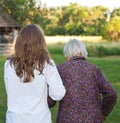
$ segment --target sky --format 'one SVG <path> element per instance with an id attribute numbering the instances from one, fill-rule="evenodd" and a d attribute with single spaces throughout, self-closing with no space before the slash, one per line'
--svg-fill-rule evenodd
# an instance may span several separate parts
<path id="1" fill-rule="evenodd" d="M 111 12 L 114 8 L 116 8 L 120 7 L 120 1 L 118 0 L 36 0 L 39 2 L 40 1 L 43 3 L 41 4 L 46 3 L 46 6 L 49 7 L 56 7 L 64 5 L 67 6 L 65 5 L 69 5 L 70 2 L 74 3 L 78 3 L 79 5 L 91 7 L 99 5 L 101 5 L 110 9 Z"/>

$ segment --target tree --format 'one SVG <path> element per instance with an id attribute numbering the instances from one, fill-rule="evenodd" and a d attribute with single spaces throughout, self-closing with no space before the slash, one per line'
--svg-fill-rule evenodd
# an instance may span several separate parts
<path id="1" fill-rule="evenodd" d="M 40 11 L 41 7 L 43 11 L 44 8 L 45 11 L 45 7 L 44 7 L 42 8 L 42 2 L 41 4 L 38 5 L 40 6 L 36 6 L 36 0 L 1 0 L 0 5 L 2 5 L 3 8 L 15 19 L 18 24 L 24 24 L 33 23 L 37 23 L 40 21 L 36 18 L 42 19 L 41 18 L 43 19 L 44 18 L 43 15 L 44 14 L 40 14 L 44 11 L 40 12 L 42 11 Z"/>
<path id="2" fill-rule="evenodd" d="M 119 41 L 120 39 L 120 17 L 118 16 L 114 16 L 116 17 L 112 17 L 109 23 L 106 24 L 105 33 L 103 36 L 105 36 L 103 37 L 109 40 Z"/>
<path id="3" fill-rule="evenodd" d="M 120 7 L 115 9 L 114 9 L 111 14 L 111 17 L 120 16 Z"/>

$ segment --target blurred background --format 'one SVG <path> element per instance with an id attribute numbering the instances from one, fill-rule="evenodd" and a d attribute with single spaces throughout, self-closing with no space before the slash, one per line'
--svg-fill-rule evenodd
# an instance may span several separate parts
<path id="1" fill-rule="evenodd" d="M 4 63 L 7 57 L 13 53 L 13 48 L 15 40 L 20 30 L 24 25 L 34 23 L 39 25 L 42 29 L 44 33 L 49 52 L 50 52 L 53 59 L 55 60 L 56 64 L 58 64 L 66 60 L 63 54 L 63 48 L 65 43 L 71 38 L 75 38 L 81 40 L 86 44 L 89 55 L 87 60 L 94 64 L 98 65 L 102 70 L 111 83 L 115 88 L 118 94 L 118 98 L 117 103 L 114 109 L 111 113 L 106 119 L 105 123 L 120 123 L 120 91 L 120 7 L 119 0 L 60 0 L 0 0 L 0 123 L 5 123 L 5 115 L 7 107 L 6 106 L 6 95 L 4 85 Z M 58 107 L 58 102 L 57 105 L 51 110 L 53 123 L 55 123 Z"/>

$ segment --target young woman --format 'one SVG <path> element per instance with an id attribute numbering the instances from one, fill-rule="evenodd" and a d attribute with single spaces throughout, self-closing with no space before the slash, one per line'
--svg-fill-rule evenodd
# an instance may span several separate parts
<path id="1" fill-rule="evenodd" d="M 51 59 L 46 47 L 46 45 L 43 32 L 41 31 L 40 27 L 34 24 L 30 24 L 22 28 L 16 40 L 14 49 L 14 53 L 10 58 L 6 60 L 4 67 L 4 76 L 5 86 L 7 94 L 7 108 L 6 119 L 6 123 L 52 123 L 50 110 L 49 110 L 47 101 L 48 93 L 51 98 L 55 100 L 59 100 L 63 98 L 66 92 L 61 79 L 56 68 L 56 66 L 53 60 Z"/>

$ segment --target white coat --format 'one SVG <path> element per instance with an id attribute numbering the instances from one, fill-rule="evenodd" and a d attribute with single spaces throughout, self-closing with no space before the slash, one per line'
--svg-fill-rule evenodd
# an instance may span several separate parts
<path id="1" fill-rule="evenodd" d="M 53 64 L 53 66 L 50 65 L 46 63 L 42 75 L 36 70 L 34 70 L 35 77 L 32 82 L 27 83 L 23 83 L 19 77 L 17 76 L 13 65 L 11 68 L 10 64 L 10 60 L 8 60 L 5 62 L 4 69 L 4 76 L 5 86 L 7 94 L 7 106 L 6 119 L 6 123 L 52 123 L 51 118 L 51 114 L 48 105 L 47 100 L 48 92 L 50 96 L 50 97 L 55 100 L 61 100 L 64 96 L 66 91 L 64 87 L 61 79 L 59 75 L 55 64 L 53 60 L 51 60 Z M 49 85 L 49 90 L 48 88 Z"/>

